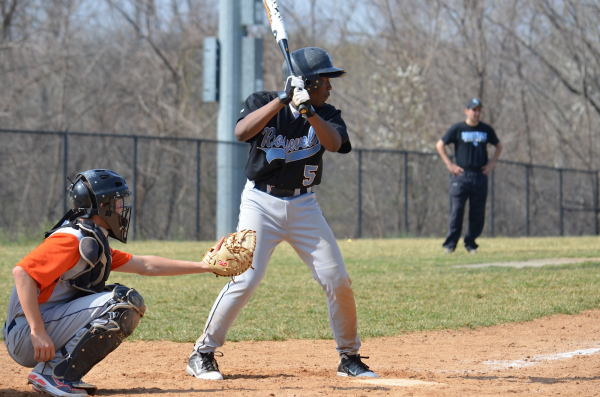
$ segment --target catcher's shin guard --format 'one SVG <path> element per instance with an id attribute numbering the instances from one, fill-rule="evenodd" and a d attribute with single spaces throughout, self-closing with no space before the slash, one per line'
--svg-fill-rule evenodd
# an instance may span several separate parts
<path id="1" fill-rule="evenodd" d="M 53 369 L 54 378 L 67 380 L 71 382 L 77 382 L 97 364 L 118 347 L 122 341 L 133 333 L 145 311 L 145 305 L 142 296 L 135 290 L 118 284 L 113 291 L 113 296 L 109 302 L 110 304 L 103 314 L 95 321 L 89 325 L 70 354 L 63 351 L 65 357 Z M 97 320 L 105 320 L 104 324 Z"/>

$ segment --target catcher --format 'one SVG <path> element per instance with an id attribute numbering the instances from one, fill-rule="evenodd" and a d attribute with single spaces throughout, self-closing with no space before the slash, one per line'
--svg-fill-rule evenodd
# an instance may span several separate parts
<path id="1" fill-rule="evenodd" d="M 33 368 L 27 379 L 36 392 L 45 392 L 55 396 L 94 395 L 98 387 L 83 382 L 82 378 L 134 331 L 146 309 L 143 297 L 134 289 L 118 284 L 106 285 L 111 270 L 150 276 L 166 276 L 213 272 L 208 263 L 168 259 L 162 257 L 133 255 L 110 248 L 107 236 L 126 243 L 132 206 L 124 204 L 130 193 L 127 183 L 121 176 L 111 170 L 95 169 L 80 173 L 68 189 L 71 208 L 50 232 L 46 233 L 45 240 L 17 264 L 13 271 L 15 282 L 3 331 L 4 342 L 11 357 L 20 365 Z M 215 270 L 224 276 L 239 274 L 242 270 L 235 262 L 242 256 L 251 262 L 252 254 L 236 245 L 235 237 L 229 236 L 235 253 L 218 253 L 225 238 L 219 241 L 205 257 L 209 258 L 218 257 Z"/>

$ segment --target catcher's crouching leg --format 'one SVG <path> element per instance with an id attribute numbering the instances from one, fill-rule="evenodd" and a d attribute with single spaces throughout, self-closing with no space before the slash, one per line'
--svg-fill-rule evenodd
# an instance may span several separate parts
<path id="1" fill-rule="evenodd" d="M 87 330 L 82 334 L 78 342 L 70 353 L 63 351 L 65 358 L 56 365 L 53 370 L 54 377 L 58 379 L 65 379 L 72 382 L 80 383 L 83 376 L 89 372 L 92 368 L 120 345 L 122 341 L 132 334 L 145 312 L 145 305 L 143 297 L 135 290 L 122 285 L 118 285 L 112 291 L 113 295 L 106 310 L 94 321 L 87 326 Z"/>

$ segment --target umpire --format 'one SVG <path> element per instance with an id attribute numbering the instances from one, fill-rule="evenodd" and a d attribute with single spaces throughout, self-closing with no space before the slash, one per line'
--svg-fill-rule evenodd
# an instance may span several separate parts
<path id="1" fill-rule="evenodd" d="M 491 126 L 480 121 L 482 110 L 482 103 L 474 97 L 467 104 L 465 109 L 466 121 L 452 125 L 443 137 L 436 144 L 437 151 L 452 175 L 450 186 L 451 210 L 448 233 L 443 246 L 447 254 L 454 251 L 461 235 L 464 212 L 466 201 L 469 200 L 469 227 L 464 239 L 465 247 L 468 253 L 476 253 L 478 245 L 475 243 L 475 239 L 480 236 L 484 226 L 488 181 L 487 175 L 493 170 L 502 150 L 501 144 L 494 130 Z M 456 164 L 452 163 L 444 148 L 450 144 L 454 144 Z M 495 153 L 490 162 L 488 159 L 487 144 L 495 145 Z"/>

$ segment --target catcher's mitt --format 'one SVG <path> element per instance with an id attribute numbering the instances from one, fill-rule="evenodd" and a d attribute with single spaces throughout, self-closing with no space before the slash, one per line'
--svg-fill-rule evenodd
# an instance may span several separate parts
<path id="1" fill-rule="evenodd" d="M 252 268 L 253 255 L 256 245 L 256 232 L 251 230 L 243 230 L 229 234 L 218 251 L 215 250 L 216 244 L 204 255 L 202 260 L 208 265 L 216 276 L 231 277 L 234 283 L 233 276 L 240 275 L 250 268 Z"/>

